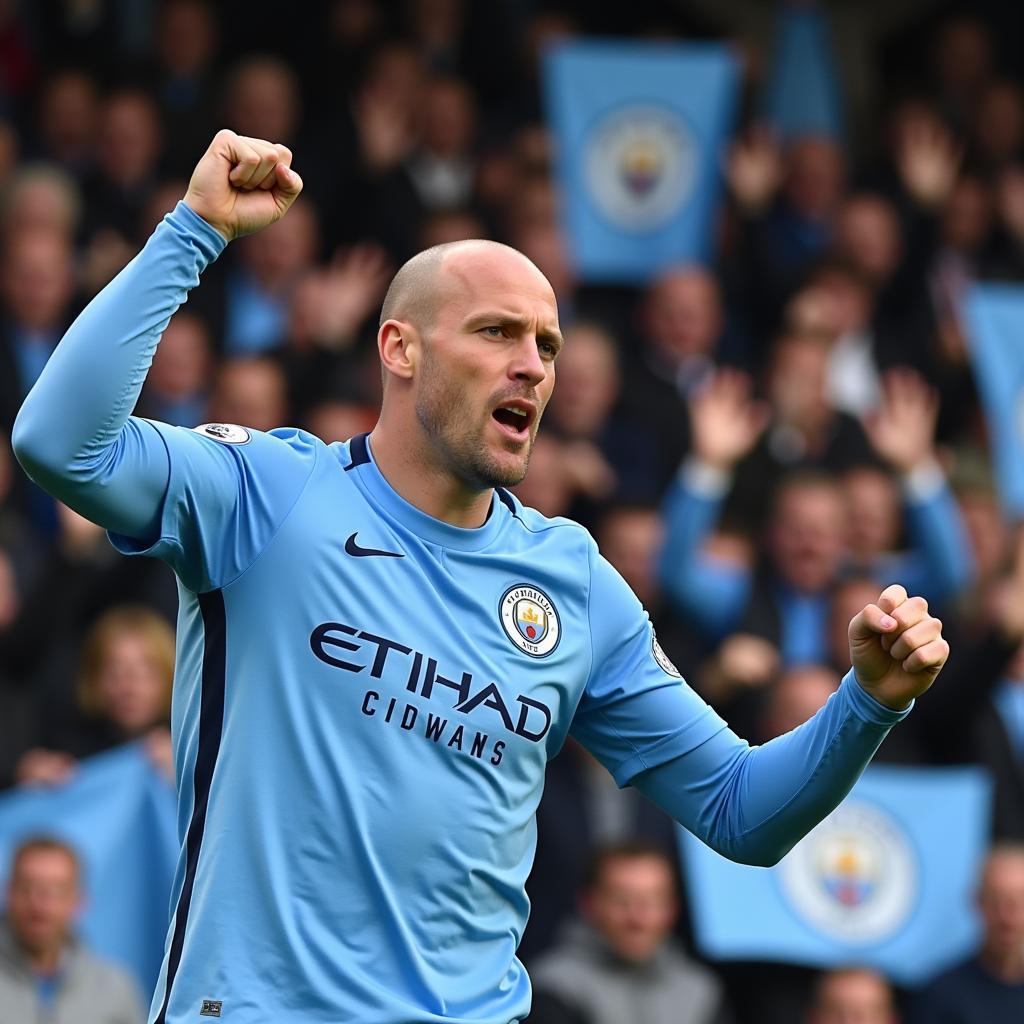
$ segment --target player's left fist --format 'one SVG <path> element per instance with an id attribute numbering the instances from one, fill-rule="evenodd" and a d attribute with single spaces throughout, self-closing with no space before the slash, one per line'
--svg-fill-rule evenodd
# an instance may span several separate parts
<path id="1" fill-rule="evenodd" d="M 948 657 L 949 645 L 942 636 L 942 623 L 928 613 L 927 601 L 920 597 L 910 597 L 902 586 L 895 584 L 883 590 L 876 603 L 868 605 L 851 620 L 848 633 L 851 661 L 860 684 L 880 703 L 898 710 L 906 708 L 910 702 L 930 687 Z"/>

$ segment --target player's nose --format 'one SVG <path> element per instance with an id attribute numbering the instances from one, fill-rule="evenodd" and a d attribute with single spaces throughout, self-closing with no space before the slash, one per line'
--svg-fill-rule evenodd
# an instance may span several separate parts
<path id="1" fill-rule="evenodd" d="M 515 379 L 528 381 L 532 386 L 536 386 L 544 380 L 548 372 L 548 367 L 542 358 L 538 349 L 536 337 L 532 333 L 526 332 L 513 350 L 513 358 L 509 368 L 509 376 Z"/>

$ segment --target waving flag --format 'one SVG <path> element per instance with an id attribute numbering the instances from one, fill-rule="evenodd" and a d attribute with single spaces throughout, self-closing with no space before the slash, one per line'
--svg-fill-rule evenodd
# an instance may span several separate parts
<path id="1" fill-rule="evenodd" d="M 698 945 L 706 956 L 721 959 L 771 960 L 826 967 L 857 963 L 875 967 L 907 987 L 921 984 L 974 949 L 980 936 L 973 909 L 973 893 L 987 846 L 989 830 L 989 781 L 981 769 L 902 768 L 870 767 L 844 802 L 774 867 L 767 869 L 735 864 L 714 853 L 688 833 L 683 833 L 684 870 Z"/>
<path id="2" fill-rule="evenodd" d="M 843 133 L 842 99 L 826 12 L 813 7 L 783 8 L 778 14 L 776 42 L 763 98 L 764 116 L 784 140 L 805 135 L 819 135 L 841 140 Z"/>
<path id="3" fill-rule="evenodd" d="M 978 387 L 983 400 L 991 437 L 1001 501 L 1006 514 L 1015 521 L 1024 518 L 1024 286 L 1005 284 L 986 284 L 973 286 L 968 295 L 965 312 L 970 343 L 969 347 Z"/>
<path id="4" fill-rule="evenodd" d="M 553 129 L 563 217 L 575 267 L 585 281 L 642 282 L 671 263 L 709 262 L 720 189 L 720 166 L 724 145 L 732 127 L 737 89 L 737 62 L 724 46 L 710 44 L 615 43 L 590 40 L 553 46 L 545 58 L 545 87 L 549 121 Z"/>

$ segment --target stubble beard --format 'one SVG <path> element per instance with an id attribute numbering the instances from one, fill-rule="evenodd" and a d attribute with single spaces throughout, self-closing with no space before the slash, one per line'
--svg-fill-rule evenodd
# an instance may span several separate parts
<path id="1" fill-rule="evenodd" d="M 417 417 L 435 451 L 439 453 L 441 465 L 464 484 L 483 490 L 494 487 L 513 487 L 525 478 L 536 434 L 529 438 L 525 459 L 520 463 L 506 463 L 499 460 L 491 453 L 483 436 L 486 422 L 482 427 L 455 382 L 443 374 L 433 358 L 427 355 L 422 365 L 421 387 L 416 402 Z"/>

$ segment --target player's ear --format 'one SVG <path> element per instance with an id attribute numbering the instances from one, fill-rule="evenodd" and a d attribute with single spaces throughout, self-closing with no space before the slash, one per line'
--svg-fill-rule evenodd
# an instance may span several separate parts
<path id="1" fill-rule="evenodd" d="M 403 379 L 413 379 L 418 362 L 420 339 L 411 324 L 392 319 L 382 324 L 378 333 L 378 348 L 382 366 L 386 375 L 390 374 Z"/>

